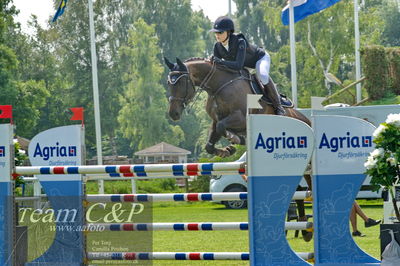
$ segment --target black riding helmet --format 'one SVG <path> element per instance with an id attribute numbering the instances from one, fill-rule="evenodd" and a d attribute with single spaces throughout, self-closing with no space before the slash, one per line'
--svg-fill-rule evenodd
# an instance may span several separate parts
<path id="1" fill-rule="evenodd" d="M 213 27 L 210 31 L 211 32 L 222 32 L 226 31 L 230 32 L 234 32 L 234 23 L 231 18 L 230 18 L 226 16 L 222 16 L 218 18 L 215 20 Z"/>

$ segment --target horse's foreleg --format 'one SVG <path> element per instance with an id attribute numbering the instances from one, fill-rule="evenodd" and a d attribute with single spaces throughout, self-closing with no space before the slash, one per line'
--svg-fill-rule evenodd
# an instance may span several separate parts
<path id="1" fill-rule="evenodd" d="M 233 112 L 233 113 L 217 122 L 216 127 L 216 131 L 222 136 L 223 136 L 229 140 L 232 144 L 236 144 L 243 145 L 245 144 L 245 138 L 241 136 L 239 136 L 228 130 L 229 129 L 245 130 L 246 126 L 246 118 L 240 110 L 237 110 Z"/>
<path id="2" fill-rule="evenodd" d="M 211 126 L 207 144 L 205 148 L 208 153 L 222 157 L 227 157 L 235 153 L 236 149 L 232 146 L 229 146 L 222 149 L 220 148 L 216 148 L 215 145 L 219 140 L 222 136 L 216 129 L 217 122 L 215 121 L 214 120 Z"/>
<path id="3" fill-rule="evenodd" d="M 216 121 L 213 121 L 213 122 L 211 125 L 207 143 L 205 147 L 207 153 L 211 154 L 215 154 L 217 149 L 215 148 L 215 144 L 219 141 L 222 135 L 217 132 L 216 129 Z"/>

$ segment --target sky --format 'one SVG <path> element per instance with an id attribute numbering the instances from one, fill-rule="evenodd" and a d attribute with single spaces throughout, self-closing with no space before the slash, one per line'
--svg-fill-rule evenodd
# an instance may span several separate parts
<path id="1" fill-rule="evenodd" d="M 52 5 L 53 1 L 51 0 L 13 0 L 14 4 L 20 11 L 20 13 L 16 19 L 16 20 L 22 24 L 22 29 L 26 32 L 28 32 L 27 26 L 27 22 L 31 14 L 35 14 L 38 18 L 39 23 L 43 26 L 45 26 L 47 20 L 55 14 L 55 10 Z M 213 22 L 218 16 L 224 15 L 228 13 L 228 8 L 229 0 L 192 0 L 192 9 L 197 10 L 203 9 L 205 15 L 209 17 Z M 233 13 L 237 10 L 235 5 L 232 0 L 232 11 Z M 68 4 L 73 4 L 73 1 L 69 1 Z M 66 14 L 68 11 L 68 7 L 67 5 Z"/>

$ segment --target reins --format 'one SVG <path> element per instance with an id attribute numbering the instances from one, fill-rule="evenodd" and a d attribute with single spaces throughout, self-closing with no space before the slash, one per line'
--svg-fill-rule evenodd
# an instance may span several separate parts
<path id="1" fill-rule="evenodd" d="M 207 73 L 206 77 L 204 78 L 199 87 L 203 90 L 205 90 L 209 93 L 211 97 L 215 98 L 226 86 L 231 84 L 235 82 L 236 81 L 244 79 L 249 80 L 251 80 L 250 79 L 242 75 L 241 71 L 240 73 L 240 76 L 230 80 L 219 87 L 216 91 L 212 93 L 211 90 L 211 89 L 208 85 L 209 81 L 213 78 L 215 73 L 217 69 L 217 64 L 214 62 L 212 62 L 212 66 L 211 70 Z"/>

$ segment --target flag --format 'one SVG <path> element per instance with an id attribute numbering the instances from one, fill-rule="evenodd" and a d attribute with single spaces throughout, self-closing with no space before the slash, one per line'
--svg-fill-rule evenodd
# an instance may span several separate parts
<path id="1" fill-rule="evenodd" d="M 77 107 L 75 108 L 70 108 L 70 109 L 73 113 L 72 118 L 71 116 L 70 120 L 75 120 L 82 121 L 82 126 L 84 123 L 84 108 L 82 107 Z"/>
<path id="2" fill-rule="evenodd" d="M 341 0 L 290 0 L 288 1 L 293 1 L 294 9 L 294 22 L 300 21 L 301 20 L 315 13 L 317 13 L 335 4 Z M 289 4 L 283 8 L 281 16 L 282 23 L 285 25 L 289 25 Z"/>
<path id="3" fill-rule="evenodd" d="M 63 14 L 66 7 L 67 1 L 68 0 L 61 0 L 61 1 L 52 21 L 53 22 L 55 22 L 58 18 L 59 17 Z"/>
<path id="4" fill-rule="evenodd" d="M 0 118 L 9 118 L 11 123 L 12 124 L 13 124 L 12 115 L 12 105 L 0 105 Z"/>

